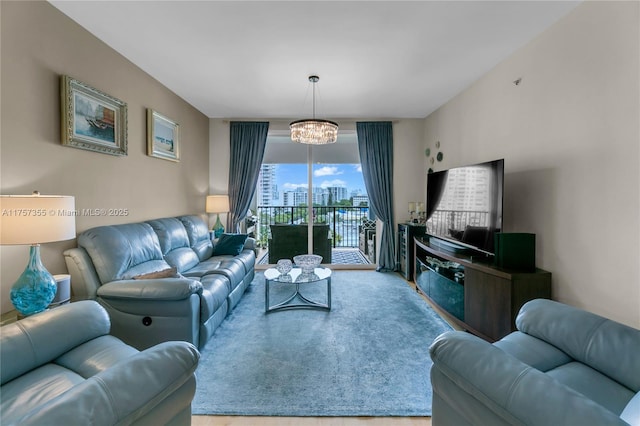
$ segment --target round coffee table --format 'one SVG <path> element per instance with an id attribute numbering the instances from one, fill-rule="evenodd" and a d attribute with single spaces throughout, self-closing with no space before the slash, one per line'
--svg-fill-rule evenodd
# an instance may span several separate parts
<path id="1" fill-rule="evenodd" d="M 303 273 L 300 268 L 293 268 L 288 274 L 282 274 L 274 268 L 270 268 L 264 271 L 265 283 L 265 313 L 281 310 L 290 309 L 317 309 L 330 311 L 331 307 L 331 270 L 324 267 L 314 268 L 314 272 L 309 274 Z M 327 302 L 323 303 L 310 300 L 300 293 L 300 289 L 301 285 L 316 283 L 326 279 L 327 291 Z M 274 283 L 286 284 L 294 286 L 293 293 L 283 301 L 273 305 L 270 304 L 270 285 Z"/>

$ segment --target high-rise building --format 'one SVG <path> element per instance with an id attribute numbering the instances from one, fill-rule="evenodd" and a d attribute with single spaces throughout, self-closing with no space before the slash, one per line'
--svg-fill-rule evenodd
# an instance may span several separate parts
<path id="1" fill-rule="evenodd" d="M 335 203 L 339 202 L 344 199 L 349 199 L 347 188 L 345 187 L 331 186 L 333 187 L 327 187 L 325 188 L 331 195 L 330 199 Z"/>
<path id="2" fill-rule="evenodd" d="M 276 177 L 278 164 L 262 164 L 258 178 L 257 189 L 257 204 L 263 206 L 277 205 L 279 200 Z"/>

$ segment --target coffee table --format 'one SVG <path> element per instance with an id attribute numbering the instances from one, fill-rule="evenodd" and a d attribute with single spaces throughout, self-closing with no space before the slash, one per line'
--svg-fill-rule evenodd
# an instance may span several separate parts
<path id="1" fill-rule="evenodd" d="M 270 268 L 264 271 L 265 281 L 265 312 L 268 313 L 275 311 L 289 309 L 317 309 L 331 311 L 331 270 L 324 267 L 314 268 L 314 272 L 309 274 L 305 273 L 299 268 L 293 268 L 288 274 L 282 274 L 274 268 Z M 327 303 L 317 302 L 309 299 L 300 293 L 300 287 L 309 284 L 321 282 L 326 279 L 327 291 Z M 274 283 L 287 284 L 294 287 L 293 293 L 283 301 L 273 305 L 270 304 L 270 286 Z"/>

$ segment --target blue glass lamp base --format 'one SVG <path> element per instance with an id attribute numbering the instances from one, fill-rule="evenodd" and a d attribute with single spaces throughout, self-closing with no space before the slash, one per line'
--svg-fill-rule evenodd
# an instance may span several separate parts
<path id="1" fill-rule="evenodd" d="M 214 238 L 219 238 L 224 232 L 224 227 L 221 222 L 220 218 L 218 213 L 216 222 L 214 225 L 212 229 L 214 232 Z"/>
<path id="2" fill-rule="evenodd" d="M 30 249 L 30 255 L 29 262 L 26 268 L 12 287 L 10 291 L 10 298 L 14 306 L 19 313 L 26 316 L 38 313 L 44 311 L 49 305 L 54 298 L 57 290 L 57 285 L 55 279 L 44 267 L 40 258 L 40 249 L 39 245 L 33 245 Z"/>

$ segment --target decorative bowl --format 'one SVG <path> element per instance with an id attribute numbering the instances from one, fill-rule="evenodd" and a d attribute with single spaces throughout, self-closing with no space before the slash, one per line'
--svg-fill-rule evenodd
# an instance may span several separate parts
<path id="1" fill-rule="evenodd" d="M 287 259 L 279 259 L 277 263 L 276 268 L 281 275 L 287 274 L 287 273 L 291 271 L 292 267 L 292 264 L 291 260 Z"/>
<path id="2" fill-rule="evenodd" d="M 303 274 L 309 274 L 313 273 L 315 268 L 319 266 L 322 260 L 322 256 L 311 254 L 303 255 L 294 256 L 293 260 L 296 265 L 301 268 Z"/>

